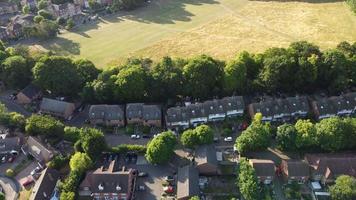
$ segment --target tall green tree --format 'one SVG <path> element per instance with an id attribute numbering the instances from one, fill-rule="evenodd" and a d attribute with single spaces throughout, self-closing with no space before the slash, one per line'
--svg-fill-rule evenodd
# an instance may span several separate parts
<path id="1" fill-rule="evenodd" d="M 296 144 L 295 144 L 297 136 L 297 132 L 294 126 L 290 124 L 284 124 L 280 126 L 277 129 L 276 139 L 278 148 L 279 148 L 282 150 L 287 150 L 292 151 L 297 149 Z"/>
<path id="2" fill-rule="evenodd" d="M 81 87 L 81 80 L 79 76 L 75 66 L 70 58 L 63 57 L 57 56 L 45 56 L 38 61 L 33 69 L 34 80 L 42 89 L 47 90 L 56 95 L 68 95 L 70 96 L 75 95 L 81 90 L 80 85 Z"/>
<path id="3" fill-rule="evenodd" d="M 342 175 L 337 178 L 334 185 L 329 188 L 330 193 L 331 195 L 331 199 L 334 200 L 354 200 L 356 197 L 356 179 L 350 176 L 344 175 Z"/>
<path id="4" fill-rule="evenodd" d="M 229 62 L 225 67 L 224 70 L 225 73 L 224 78 L 224 89 L 225 89 L 227 93 L 237 92 L 241 93 L 245 92 L 247 84 L 247 67 L 243 61 L 242 62 L 239 58 Z"/>
<path id="5" fill-rule="evenodd" d="M 241 158 L 239 162 L 238 172 L 237 185 L 241 194 L 245 200 L 258 200 L 260 196 L 260 195 L 257 177 L 254 169 L 245 158 Z"/>
<path id="6" fill-rule="evenodd" d="M 121 70 L 115 78 L 116 78 L 114 91 L 116 98 L 122 101 L 127 102 L 142 101 L 146 95 L 147 79 L 147 74 L 145 70 L 142 66 L 138 65 L 135 65 L 131 66 L 127 66 Z"/>
<path id="7" fill-rule="evenodd" d="M 176 139 L 172 132 L 169 131 L 161 133 L 159 136 L 157 136 L 150 141 L 147 147 L 145 157 L 150 163 L 155 164 L 161 164 L 166 163 L 170 160 L 174 153 L 175 143 L 176 145 Z"/>
<path id="8" fill-rule="evenodd" d="M 84 172 L 91 167 L 93 163 L 91 159 L 86 153 L 76 152 L 71 158 L 69 163 L 71 171 L 78 171 L 83 173 Z"/>
<path id="9" fill-rule="evenodd" d="M 90 61 L 86 59 L 78 59 L 73 62 L 74 66 L 75 66 L 80 79 L 81 79 L 81 83 L 83 87 L 87 82 L 90 82 L 96 79 L 100 72 L 100 70 L 96 68 L 94 64 Z"/>
<path id="10" fill-rule="evenodd" d="M 12 88 L 21 89 L 27 85 L 28 84 L 29 84 L 32 78 L 31 66 L 29 62 L 27 62 L 27 60 L 21 56 L 12 56 L 5 59 L 1 66 L 1 77 L 8 86 Z"/>
<path id="11" fill-rule="evenodd" d="M 298 120 L 295 125 L 295 128 L 297 132 L 297 136 L 295 142 L 296 147 L 301 150 L 303 149 L 305 150 L 309 149 L 314 148 L 318 145 L 317 135 L 317 131 L 315 125 L 309 120 Z"/>
<path id="12" fill-rule="evenodd" d="M 80 135 L 82 150 L 83 148 L 84 152 L 88 154 L 88 156 L 94 160 L 96 158 L 107 148 L 106 142 L 104 136 L 104 135 L 100 130 L 92 128 L 85 128 L 81 130 L 81 134 Z"/>
<path id="13" fill-rule="evenodd" d="M 183 74 L 185 85 L 184 83 L 186 94 L 195 98 L 200 98 L 205 99 L 215 94 L 215 95 L 219 93 L 222 87 L 223 81 L 223 65 L 218 61 L 206 55 L 202 55 L 197 57 L 190 60 L 187 65 L 184 66 L 183 70 Z"/>
<path id="14" fill-rule="evenodd" d="M 62 137 L 64 132 L 64 127 L 63 123 L 49 116 L 45 116 L 37 115 L 33 114 L 31 117 L 27 118 L 26 123 L 25 129 L 26 133 L 30 134 L 31 135 L 42 135 L 46 137 Z"/>

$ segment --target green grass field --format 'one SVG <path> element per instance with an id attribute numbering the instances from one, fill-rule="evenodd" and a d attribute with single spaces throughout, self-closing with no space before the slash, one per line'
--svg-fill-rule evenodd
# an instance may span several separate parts
<path id="1" fill-rule="evenodd" d="M 247 50 L 253 52 L 259 52 L 271 46 L 281 47 L 286 46 L 292 41 L 305 40 L 316 43 L 323 48 L 335 47 L 341 41 L 356 41 L 356 17 L 344 2 L 330 2 L 312 1 L 308 2 L 286 1 L 281 2 L 275 1 L 222 0 L 153 0 L 150 5 L 131 12 L 123 12 L 119 14 L 102 18 L 99 23 L 82 26 L 72 32 L 67 32 L 52 40 L 33 45 L 37 48 L 51 49 L 63 55 L 72 55 L 76 57 L 84 57 L 90 59 L 100 68 L 106 67 L 108 63 L 115 64 L 130 56 L 148 57 L 156 60 L 166 55 L 185 57 L 205 53 L 221 59 L 229 59 L 242 50 Z"/>

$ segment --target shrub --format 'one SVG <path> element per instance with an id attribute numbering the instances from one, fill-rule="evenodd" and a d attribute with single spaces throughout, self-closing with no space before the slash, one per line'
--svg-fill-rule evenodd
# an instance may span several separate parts
<path id="1" fill-rule="evenodd" d="M 146 146 L 140 145 L 139 145 L 122 144 L 112 148 L 112 151 L 116 153 L 122 153 L 131 152 L 135 152 L 139 154 L 143 154 L 145 153 L 147 149 Z"/>
<path id="2" fill-rule="evenodd" d="M 48 163 L 48 167 L 51 168 L 59 170 L 65 166 L 65 165 L 68 164 L 68 160 L 69 161 L 68 157 L 60 156 L 62 155 L 58 155 L 56 156 Z"/>
<path id="3" fill-rule="evenodd" d="M 11 177 L 13 177 L 15 174 L 13 170 L 11 169 L 7 169 L 6 172 L 6 176 Z"/>

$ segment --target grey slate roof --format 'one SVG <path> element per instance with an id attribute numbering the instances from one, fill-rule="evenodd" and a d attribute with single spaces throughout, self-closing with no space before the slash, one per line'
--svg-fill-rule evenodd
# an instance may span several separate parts
<path id="1" fill-rule="evenodd" d="M 196 149 L 195 154 L 195 160 L 198 166 L 199 165 L 207 163 L 214 165 L 217 165 L 218 163 L 216 156 L 216 150 L 215 150 L 213 145 L 203 145 Z"/>
<path id="2" fill-rule="evenodd" d="M 344 110 L 352 110 L 354 107 L 349 100 L 348 100 L 342 96 L 333 96 L 335 97 L 330 97 L 329 100 L 333 103 L 334 107 L 335 108 L 337 112 Z"/>
<path id="3" fill-rule="evenodd" d="M 206 109 L 202 103 L 195 103 L 197 104 L 192 104 L 187 107 L 189 111 L 190 118 L 196 118 L 207 117 L 208 115 L 208 113 Z"/>
<path id="4" fill-rule="evenodd" d="M 250 159 L 250 162 L 255 170 L 257 176 L 272 176 L 272 178 L 275 174 L 275 165 L 273 161 L 271 160 L 254 159 Z"/>
<path id="5" fill-rule="evenodd" d="M 178 175 L 177 192 L 177 197 L 178 199 L 183 198 L 194 196 L 199 194 L 199 175 L 197 169 L 192 166 L 188 165 L 177 169 L 179 170 L 178 171 Z"/>
<path id="6" fill-rule="evenodd" d="M 54 190 L 60 174 L 59 173 L 57 170 L 49 168 L 46 168 L 42 173 L 39 179 L 37 180 L 35 185 L 32 191 L 32 193 L 30 197 L 30 200 L 50 200 L 52 194 Z"/>
<path id="7" fill-rule="evenodd" d="M 346 100 L 349 101 L 352 106 L 356 109 L 356 92 L 351 92 L 353 93 L 348 93 L 343 95 Z"/>
<path id="8" fill-rule="evenodd" d="M 142 118 L 143 106 L 145 104 L 141 103 L 131 103 L 126 105 L 126 117 L 129 118 Z"/>
<path id="9" fill-rule="evenodd" d="M 13 150 L 19 150 L 20 148 L 20 138 L 18 137 L 9 137 L 11 138 L 5 137 L 7 138 L 3 139 L 0 136 L 0 153 L 7 153 Z"/>
<path id="10" fill-rule="evenodd" d="M 316 104 L 319 114 L 319 116 L 323 115 L 332 114 L 336 114 L 336 108 L 333 103 L 329 98 L 322 98 L 318 100 L 317 99 Z"/>
<path id="11" fill-rule="evenodd" d="M 203 104 L 203 105 L 207 111 L 208 114 L 225 114 L 225 109 L 226 111 L 225 105 L 222 101 L 216 100 L 208 100 L 210 101 L 205 101 Z"/>
<path id="12" fill-rule="evenodd" d="M 64 113 L 67 108 L 68 107 L 72 105 L 72 103 L 70 103 L 53 99 L 45 98 L 44 97 L 41 103 L 40 108 L 40 109 L 46 111 L 48 111 L 58 113 Z"/>
<path id="13" fill-rule="evenodd" d="M 166 115 L 167 119 L 168 124 L 169 123 L 172 123 L 182 121 L 182 111 L 181 107 L 174 107 L 167 109 Z"/>
<path id="14" fill-rule="evenodd" d="M 302 176 L 306 177 L 310 175 L 309 165 L 305 162 L 300 160 L 284 160 L 282 161 L 286 168 L 282 170 L 290 177 L 304 177 Z"/>
<path id="15" fill-rule="evenodd" d="M 291 113 L 304 112 L 309 112 L 309 106 L 308 102 L 307 97 L 303 96 L 298 96 L 296 97 L 287 97 L 286 100 L 287 100 L 289 104 L 289 108 Z"/>
<path id="16" fill-rule="evenodd" d="M 244 106 L 244 101 L 242 96 L 232 96 L 230 97 L 225 97 L 220 100 L 225 106 L 224 106 L 226 111 L 244 109 L 245 105 Z"/>
<path id="17" fill-rule="evenodd" d="M 118 105 L 109 105 L 103 104 L 101 105 L 91 105 L 89 111 L 89 118 L 92 119 L 113 120 L 124 120 L 124 110 L 122 106 Z"/>
<path id="18" fill-rule="evenodd" d="M 161 110 L 161 106 L 159 105 L 143 105 L 143 116 L 144 120 L 161 120 L 162 111 Z"/>
<path id="19" fill-rule="evenodd" d="M 253 103 L 252 106 L 255 113 L 261 113 L 263 117 L 273 117 L 274 113 L 272 108 L 273 102 L 271 101 L 262 101 L 264 102 Z"/>
<path id="20" fill-rule="evenodd" d="M 79 187 L 89 187 L 91 192 L 96 193 L 113 193 L 111 192 L 118 193 L 128 193 L 130 188 L 129 189 L 129 184 L 134 177 L 132 176 L 133 169 L 123 170 L 119 170 L 117 161 L 113 159 L 107 169 L 103 167 L 103 166 L 94 171 L 88 172 L 85 178 Z M 99 184 L 104 188 L 101 190 L 99 190 Z"/>
<path id="21" fill-rule="evenodd" d="M 32 99 L 36 96 L 41 92 L 40 88 L 34 85 L 34 84 L 30 84 L 24 88 L 21 92 L 22 93 L 30 99 Z"/>
<path id="22" fill-rule="evenodd" d="M 289 105 L 287 100 L 283 99 L 276 99 L 274 103 L 275 104 L 272 104 L 273 113 L 276 115 L 280 114 L 289 115 L 290 113 Z"/>

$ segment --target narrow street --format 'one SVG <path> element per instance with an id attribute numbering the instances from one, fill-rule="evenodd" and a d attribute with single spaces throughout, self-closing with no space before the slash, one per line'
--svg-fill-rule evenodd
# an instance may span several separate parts
<path id="1" fill-rule="evenodd" d="M 20 188 L 18 182 L 14 181 L 14 180 L 1 175 L 0 176 L 0 185 L 3 189 L 5 195 L 5 199 L 8 200 L 16 200 L 18 196 L 18 193 Z"/>

